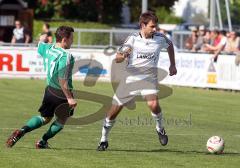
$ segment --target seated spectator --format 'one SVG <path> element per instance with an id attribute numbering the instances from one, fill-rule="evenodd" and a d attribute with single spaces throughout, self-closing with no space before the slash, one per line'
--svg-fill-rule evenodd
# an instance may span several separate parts
<path id="1" fill-rule="evenodd" d="M 196 44 L 198 36 L 197 33 L 197 28 L 193 27 L 191 31 L 192 32 L 190 36 L 186 39 L 185 46 L 186 49 L 191 50 L 192 50 L 194 45 Z"/>
<path id="2" fill-rule="evenodd" d="M 240 51 L 240 39 L 237 35 L 236 32 L 233 31 L 229 33 L 229 38 L 227 40 L 226 45 L 224 49 L 224 51 L 228 52 L 229 53 L 235 53 L 239 51 Z"/>
<path id="3" fill-rule="evenodd" d="M 224 48 L 226 44 L 227 39 L 225 35 L 226 35 L 226 31 L 224 31 L 224 30 L 220 32 L 215 30 L 214 32 L 213 30 L 214 37 L 215 37 L 212 45 L 208 44 L 205 44 L 205 50 L 211 52 L 209 53 L 214 53 L 213 59 L 215 63 L 216 62 L 219 54 Z"/>
<path id="4" fill-rule="evenodd" d="M 44 41 L 46 43 L 52 43 L 53 42 L 53 38 L 52 33 L 50 30 L 50 25 L 48 23 L 44 23 L 42 29 L 41 38 L 43 39 L 40 41 Z"/>
<path id="5" fill-rule="evenodd" d="M 15 23 L 16 28 L 13 31 L 13 36 L 11 42 L 11 43 L 15 44 L 13 43 L 30 43 L 31 38 L 30 33 L 26 28 L 24 28 L 19 20 L 16 20 Z"/>
<path id="6" fill-rule="evenodd" d="M 210 30 L 206 30 L 205 32 L 204 39 L 204 44 L 211 44 L 212 40 L 211 39 L 211 31 Z M 203 49 L 203 46 L 202 47 Z"/>
<path id="7" fill-rule="evenodd" d="M 214 37 L 213 39 L 212 35 L 211 37 L 212 33 L 210 30 L 207 30 L 206 29 L 205 34 L 203 38 L 203 45 L 202 45 L 200 50 L 203 52 L 206 52 L 207 48 L 205 47 L 207 43 L 208 44 L 213 44 Z"/>

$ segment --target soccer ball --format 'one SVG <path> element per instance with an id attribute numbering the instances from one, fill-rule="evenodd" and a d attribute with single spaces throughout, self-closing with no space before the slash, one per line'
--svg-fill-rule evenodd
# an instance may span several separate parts
<path id="1" fill-rule="evenodd" d="M 211 153 L 215 154 L 219 154 L 223 153 L 224 147 L 224 141 L 221 137 L 217 136 L 213 136 L 209 138 L 207 142 L 207 150 Z"/>

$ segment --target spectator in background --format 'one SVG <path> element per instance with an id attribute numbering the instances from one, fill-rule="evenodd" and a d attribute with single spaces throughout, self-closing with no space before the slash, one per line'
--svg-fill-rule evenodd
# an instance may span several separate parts
<path id="1" fill-rule="evenodd" d="M 204 44 L 211 44 L 211 31 L 210 30 L 206 30 L 205 32 L 204 39 Z M 203 49 L 203 46 L 202 47 Z"/>
<path id="2" fill-rule="evenodd" d="M 41 37 L 40 41 L 42 41 L 46 43 L 52 43 L 53 42 L 53 38 L 52 33 L 50 30 L 50 25 L 48 23 L 44 23 L 42 29 Z"/>
<path id="3" fill-rule="evenodd" d="M 213 45 L 207 44 L 205 44 L 205 50 L 210 52 L 214 54 L 213 58 L 214 62 L 217 62 L 218 57 L 219 53 L 223 50 L 226 44 L 227 40 L 226 35 L 226 31 L 223 30 L 219 32 L 220 31 L 214 30 L 213 32 L 214 42 L 213 40 Z"/>
<path id="4" fill-rule="evenodd" d="M 193 45 L 192 51 L 196 52 L 201 49 L 204 43 L 205 29 L 205 27 L 204 26 L 200 26 L 199 28 L 198 35 L 197 39 L 196 44 Z"/>
<path id="5" fill-rule="evenodd" d="M 233 31 L 229 33 L 229 37 L 228 37 L 224 51 L 228 53 L 235 53 L 239 51 L 240 51 L 240 39 L 237 35 L 236 32 Z"/>
<path id="6" fill-rule="evenodd" d="M 185 48 L 189 50 L 192 50 L 194 45 L 196 45 L 197 40 L 198 36 L 197 33 L 197 29 L 198 28 L 194 27 L 190 30 L 192 31 L 191 35 L 187 38 L 185 44 Z"/>
<path id="7" fill-rule="evenodd" d="M 31 38 L 30 33 L 26 28 L 22 26 L 22 23 L 18 20 L 16 20 L 15 23 L 16 28 L 13 31 L 13 36 L 11 42 L 12 44 L 17 43 L 30 43 Z"/>

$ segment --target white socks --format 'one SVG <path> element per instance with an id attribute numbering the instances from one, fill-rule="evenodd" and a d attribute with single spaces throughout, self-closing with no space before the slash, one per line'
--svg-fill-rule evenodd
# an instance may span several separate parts
<path id="1" fill-rule="evenodd" d="M 107 118 L 106 117 L 103 124 L 102 133 L 101 142 L 105 142 L 108 141 L 108 137 L 109 133 L 115 122 L 115 120 L 110 120 Z"/>
<path id="2" fill-rule="evenodd" d="M 156 122 L 156 128 L 159 133 L 163 128 L 162 113 L 163 112 L 161 112 L 157 114 L 154 114 L 153 112 L 151 113 L 153 118 Z"/>
<path id="3" fill-rule="evenodd" d="M 109 133 L 115 122 L 115 120 L 110 120 L 107 118 L 105 118 L 102 129 L 102 136 L 100 142 L 104 142 L 108 141 L 108 137 Z M 163 128 L 162 113 L 163 112 L 157 113 L 159 114 L 154 114 L 153 112 L 151 113 L 153 118 L 156 122 L 156 128 L 158 132 L 162 132 L 161 131 Z"/>

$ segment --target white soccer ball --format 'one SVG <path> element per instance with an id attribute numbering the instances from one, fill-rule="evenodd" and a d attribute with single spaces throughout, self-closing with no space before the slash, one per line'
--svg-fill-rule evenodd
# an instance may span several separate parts
<path id="1" fill-rule="evenodd" d="M 223 153 L 224 147 L 224 142 L 223 138 L 222 138 L 218 136 L 213 136 L 209 138 L 207 142 L 207 150 L 211 153 L 215 154 L 219 154 Z"/>

